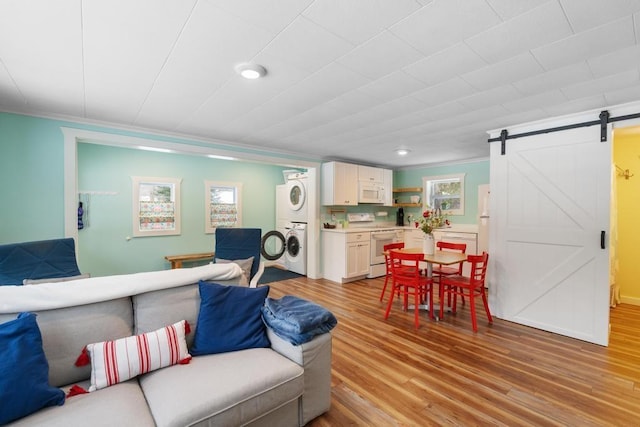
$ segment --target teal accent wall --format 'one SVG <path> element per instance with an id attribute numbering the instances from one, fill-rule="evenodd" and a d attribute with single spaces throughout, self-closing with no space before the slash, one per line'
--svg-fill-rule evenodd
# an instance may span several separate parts
<path id="1" fill-rule="evenodd" d="M 482 161 L 413 169 L 401 170 L 394 172 L 394 188 L 413 187 L 422 187 L 423 177 L 461 173 L 465 173 L 465 214 L 461 216 L 451 216 L 450 219 L 453 223 L 464 224 L 476 224 L 478 212 L 478 185 L 489 183 L 489 160 Z M 410 213 L 416 216 L 421 215 L 421 208 L 404 208 L 405 214 L 405 218 Z"/>
<path id="2" fill-rule="evenodd" d="M 3 184 L 0 188 L 0 198 L 2 206 L 0 214 L 0 243 L 7 243 L 58 238 L 64 236 L 63 186 L 63 135 L 54 121 L 4 113 L 0 113 L 0 180 Z"/>
<path id="3" fill-rule="evenodd" d="M 89 222 L 87 228 L 79 232 L 78 251 L 80 269 L 95 276 L 121 274 L 170 268 L 163 256 L 175 254 L 214 251 L 214 236 L 204 233 L 204 180 L 243 182 L 243 226 L 262 228 L 265 232 L 275 227 L 275 185 L 283 183 L 282 167 L 255 163 L 218 160 L 195 156 L 159 153 L 91 144 L 78 144 L 78 187 L 80 191 L 115 192 L 115 195 L 92 195 L 89 205 Z M 78 123 L 4 113 L 0 113 L 0 177 L 5 183 L 0 190 L 2 204 L 0 227 L 0 244 L 64 237 L 64 139 L 60 127 L 66 127 L 203 146 L 202 142 L 147 134 Z M 132 234 L 132 189 L 131 176 L 182 177 L 182 234 L 177 236 L 148 237 L 125 239 Z M 268 154 L 250 150 L 237 149 L 241 151 Z"/>
<path id="4" fill-rule="evenodd" d="M 93 195 L 89 205 L 89 225 L 79 232 L 79 262 L 82 271 L 95 275 L 120 274 L 169 268 L 164 255 L 213 251 L 214 237 L 204 233 L 204 180 L 243 181 L 244 225 L 268 230 L 275 226 L 275 185 L 283 183 L 282 167 L 245 162 L 226 161 L 183 155 L 158 153 L 88 144 L 79 144 L 79 190 L 117 193 L 113 195 Z M 0 244 L 64 237 L 64 158 L 64 140 L 60 127 L 66 127 L 202 146 L 208 144 L 168 136 L 154 135 L 74 122 L 33 117 L 0 112 L 0 178 L 4 184 L 0 189 L 2 208 L 0 212 Z M 182 178 L 182 234 L 177 236 L 148 237 L 125 239 L 132 234 L 132 213 L 131 176 L 161 176 Z M 489 183 L 489 161 L 394 171 L 394 187 L 417 187 L 422 185 L 422 176 L 465 172 L 465 216 L 451 217 L 454 223 L 475 223 L 477 214 L 477 185 Z M 377 222 L 394 222 L 397 208 L 362 205 L 347 208 L 345 212 L 388 212 L 388 217 L 376 217 Z M 332 218 L 323 207 L 321 220 L 326 223 Z M 407 208 L 404 213 L 420 214 L 420 208 Z M 239 148 L 237 152 L 269 153 Z M 337 213 L 338 219 L 344 219 L 345 213 Z"/>
<path id="5" fill-rule="evenodd" d="M 78 144 L 78 173 L 79 189 L 89 193 L 88 214 L 88 224 L 79 234 L 80 270 L 98 276 L 166 269 L 169 265 L 164 259 L 164 255 L 207 252 L 214 251 L 215 238 L 213 234 L 205 234 L 205 180 L 242 182 L 243 226 L 262 228 L 264 233 L 275 227 L 275 186 L 283 182 L 282 167 L 269 165 L 211 159 L 197 156 L 161 153 L 91 144 Z M 176 236 L 132 237 L 133 221 L 132 176 L 164 177 L 181 179 L 181 234 Z"/>

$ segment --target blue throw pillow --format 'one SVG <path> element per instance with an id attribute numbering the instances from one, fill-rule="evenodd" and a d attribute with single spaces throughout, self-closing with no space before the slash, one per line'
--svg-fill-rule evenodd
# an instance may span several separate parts
<path id="1" fill-rule="evenodd" d="M 42 340 L 40 331 L 36 321 L 36 315 L 32 313 L 20 313 L 16 319 L 0 325 L 0 399 L 2 409 L 0 413 L 0 424 L 4 424 L 35 412 L 44 407 L 64 404 L 65 396 L 62 390 L 50 386 L 48 380 L 48 373 L 49 367 L 42 346 Z"/>
<path id="2" fill-rule="evenodd" d="M 199 288 L 201 301 L 193 345 L 190 352 L 193 356 L 227 352 L 251 348 L 258 348 L 269 347 L 270 343 L 266 334 L 266 328 L 261 318 L 261 308 L 264 304 L 270 288 L 266 286 L 255 288 L 222 285 L 200 281 Z"/>

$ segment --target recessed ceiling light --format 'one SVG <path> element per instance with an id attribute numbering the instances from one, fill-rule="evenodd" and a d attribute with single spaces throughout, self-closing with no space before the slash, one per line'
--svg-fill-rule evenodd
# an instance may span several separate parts
<path id="1" fill-rule="evenodd" d="M 213 159 L 231 160 L 236 160 L 236 158 L 228 156 L 216 155 L 210 154 L 206 156 Z"/>
<path id="2" fill-rule="evenodd" d="M 235 69 L 238 74 L 247 79 L 257 79 L 266 75 L 267 71 L 263 66 L 257 64 L 247 63 L 236 65 Z"/>
<path id="3" fill-rule="evenodd" d="M 396 151 L 397 155 L 402 156 L 406 156 L 410 151 L 409 149 L 403 148 L 397 148 Z"/>
<path id="4" fill-rule="evenodd" d="M 144 146 L 138 146 L 137 148 L 141 150 L 158 152 L 167 153 L 171 153 L 174 151 L 170 149 L 156 147 Z"/>

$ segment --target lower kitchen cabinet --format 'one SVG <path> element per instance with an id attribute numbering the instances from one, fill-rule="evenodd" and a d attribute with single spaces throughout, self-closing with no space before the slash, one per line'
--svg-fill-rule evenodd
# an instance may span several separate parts
<path id="1" fill-rule="evenodd" d="M 368 276 L 370 265 L 370 232 L 341 232 L 323 231 L 322 236 L 323 272 L 324 278 L 339 283 L 343 283 L 359 279 Z"/>

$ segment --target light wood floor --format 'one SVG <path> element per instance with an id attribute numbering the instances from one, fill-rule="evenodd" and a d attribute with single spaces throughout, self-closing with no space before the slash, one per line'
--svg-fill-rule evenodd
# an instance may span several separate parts
<path id="1" fill-rule="evenodd" d="M 271 283 L 270 296 L 276 298 L 286 294 L 295 295 L 325 306 L 338 318 L 338 324 L 333 331 L 332 410 L 308 424 L 313 427 L 354 425 L 359 426 L 497 425 L 508 426 L 640 426 L 640 307 L 622 304 L 611 311 L 611 338 L 609 347 L 602 347 L 497 319 L 489 326 L 483 311 L 479 311 L 479 333 L 472 333 L 468 307 L 459 307 L 457 315 L 447 314 L 442 321 L 430 321 L 427 313 L 422 313 L 420 330 L 413 329 L 413 312 L 403 312 L 396 302 L 387 321 L 383 319 L 384 307 L 379 299 L 383 279 L 369 279 L 341 285 L 328 281 L 303 278 Z"/>

